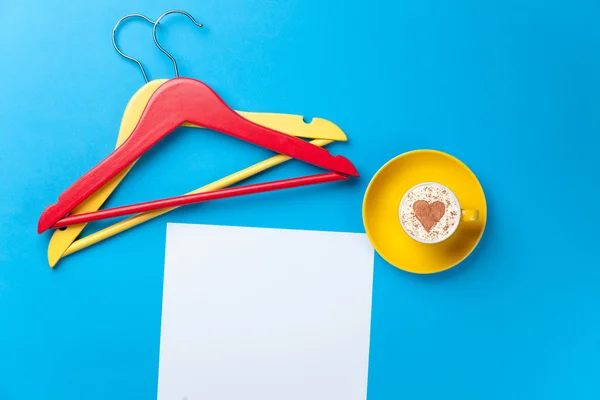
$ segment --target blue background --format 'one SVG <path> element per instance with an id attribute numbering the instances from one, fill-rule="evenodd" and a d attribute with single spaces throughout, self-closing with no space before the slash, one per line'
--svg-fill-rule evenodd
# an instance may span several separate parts
<path id="1" fill-rule="evenodd" d="M 2 47 L 0 108 L 0 399 L 152 399 L 156 396 L 164 247 L 167 222 L 201 223 L 364 232 L 361 217 L 362 196 L 370 178 L 390 158 L 412 149 L 431 148 L 445 151 L 463 160 L 478 175 L 488 198 L 489 224 L 478 249 L 461 265 L 444 273 L 428 276 L 411 275 L 389 265 L 376 255 L 368 399 L 600 399 L 600 275 L 597 147 L 600 134 L 600 3 L 596 1 L 439 0 L 359 1 L 286 0 L 73 1 L 4 0 L 0 21 Z M 111 46 L 111 28 L 121 16 L 136 11 L 154 18 L 173 7 L 187 10 L 206 26 L 199 31 L 183 16 L 168 16 L 159 29 L 160 42 L 177 57 L 182 75 L 206 81 L 235 109 L 291 113 L 334 120 L 348 135 L 351 141 L 328 147 L 333 153 L 347 155 L 363 174 L 359 181 L 221 201 L 178 210 L 62 260 L 54 271 L 45 262 L 49 234 L 36 234 L 38 216 L 71 183 L 112 151 L 124 106 L 144 81 L 135 64 L 120 58 Z M 113 206 L 183 193 L 266 157 L 269 152 L 214 132 L 182 129 L 151 150 L 128 176 L 108 204 Z M 123 25 L 118 39 L 124 51 L 142 59 L 152 79 L 173 77 L 172 65 L 151 41 L 151 26 L 139 20 Z M 261 176 L 265 180 L 301 175 L 314 169 L 292 161 Z M 107 223 L 94 223 L 85 232 L 95 231 Z"/>

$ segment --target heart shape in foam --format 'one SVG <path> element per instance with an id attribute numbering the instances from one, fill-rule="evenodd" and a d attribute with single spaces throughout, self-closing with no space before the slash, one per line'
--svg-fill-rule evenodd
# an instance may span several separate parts
<path id="1" fill-rule="evenodd" d="M 430 232 L 433 227 L 442 218 L 445 213 L 446 209 L 445 205 L 440 201 L 436 201 L 431 204 L 424 200 L 417 200 L 413 205 L 413 210 L 416 217 L 422 225 L 427 232 Z"/>

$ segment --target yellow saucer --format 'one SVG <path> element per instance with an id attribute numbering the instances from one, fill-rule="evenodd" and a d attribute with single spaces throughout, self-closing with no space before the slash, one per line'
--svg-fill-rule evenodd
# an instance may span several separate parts
<path id="1" fill-rule="evenodd" d="M 375 175 L 369 184 L 363 200 L 363 222 L 368 236 L 376 251 L 388 262 L 398 268 L 413 273 L 426 274 L 439 272 L 450 268 L 461 262 L 473 251 L 483 235 L 487 216 L 487 207 L 484 192 L 477 178 L 466 165 L 457 159 L 445 153 L 433 150 L 417 150 L 399 155 L 385 164 Z M 399 221 L 398 210 L 400 202 L 406 191 L 420 182 L 437 182 L 447 187 L 455 193 L 462 209 L 479 209 L 480 219 L 476 222 L 461 222 L 455 233 L 445 241 L 435 244 L 425 244 L 415 241 L 404 232 Z"/>

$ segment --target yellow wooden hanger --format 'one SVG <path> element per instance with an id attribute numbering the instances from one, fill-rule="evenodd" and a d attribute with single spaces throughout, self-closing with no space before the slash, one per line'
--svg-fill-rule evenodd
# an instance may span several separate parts
<path id="1" fill-rule="evenodd" d="M 76 240 L 86 224 L 71 225 L 63 229 L 56 229 L 51 238 L 48 249 L 48 263 L 53 268 L 61 258 L 90 246 L 156 217 L 164 214 L 176 208 L 176 207 L 142 213 L 126 219 L 85 237 Z M 287 134 L 308 139 L 315 139 L 310 142 L 320 147 L 336 141 L 346 141 L 347 137 L 337 125 L 325 119 L 315 118 L 309 123 L 305 123 L 302 116 L 288 114 L 242 112 L 238 112 L 248 120 Z M 146 82 L 132 97 L 126 106 L 122 119 L 116 145 L 117 148 L 127 139 L 137 124 L 146 105 L 152 95 L 167 79 L 154 80 L 149 82 L 142 64 L 137 60 L 121 52 L 116 44 L 115 33 L 119 24 L 128 18 L 138 17 L 154 24 L 152 20 L 140 14 L 130 14 L 120 19 L 113 29 L 113 44 L 116 50 L 124 57 L 137 63 L 141 70 Z M 195 190 L 189 193 L 206 192 L 224 188 L 239 182 L 258 173 L 287 161 L 291 158 L 283 155 L 277 155 Z M 71 214 L 77 214 L 97 211 L 108 198 L 133 166 L 132 164 L 79 205 Z M 163 14 L 161 18 L 169 13 L 178 12 L 186 14 L 198 25 L 190 15 L 182 11 L 173 10 Z M 177 71 L 176 62 L 168 53 L 161 48 L 172 60 Z M 184 126 L 196 128 L 201 127 L 185 123 Z"/>

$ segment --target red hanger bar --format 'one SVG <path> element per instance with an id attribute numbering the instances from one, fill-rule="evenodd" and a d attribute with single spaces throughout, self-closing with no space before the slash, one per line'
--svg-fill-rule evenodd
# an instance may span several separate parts
<path id="1" fill-rule="evenodd" d="M 83 223 L 153 210 L 179 206 L 244 195 L 259 193 L 277 190 L 349 179 L 345 176 L 334 172 L 314 175 L 243 186 L 212 191 L 180 196 L 136 204 L 69 216 L 58 221 L 52 228 L 58 228 L 75 224 Z"/>
<path id="2" fill-rule="evenodd" d="M 213 90 L 202 82 L 188 78 L 175 78 L 164 83 L 151 97 L 136 127 L 128 139 L 106 158 L 78 180 L 59 196 L 58 202 L 45 209 L 38 222 L 38 233 L 45 231 L 68 214 L 78 205 L 121 171 L 144 154 L 151 147 L 182 124 L 188 122 L 230 135 L 291 157 L 328 170 L 351 176 L 358 176 L 357 170 L 349 160 L 342 156 L 333 156 L 326 150 L 300 139 L 262 126 L 247 120 L 227 106 Z"/>

